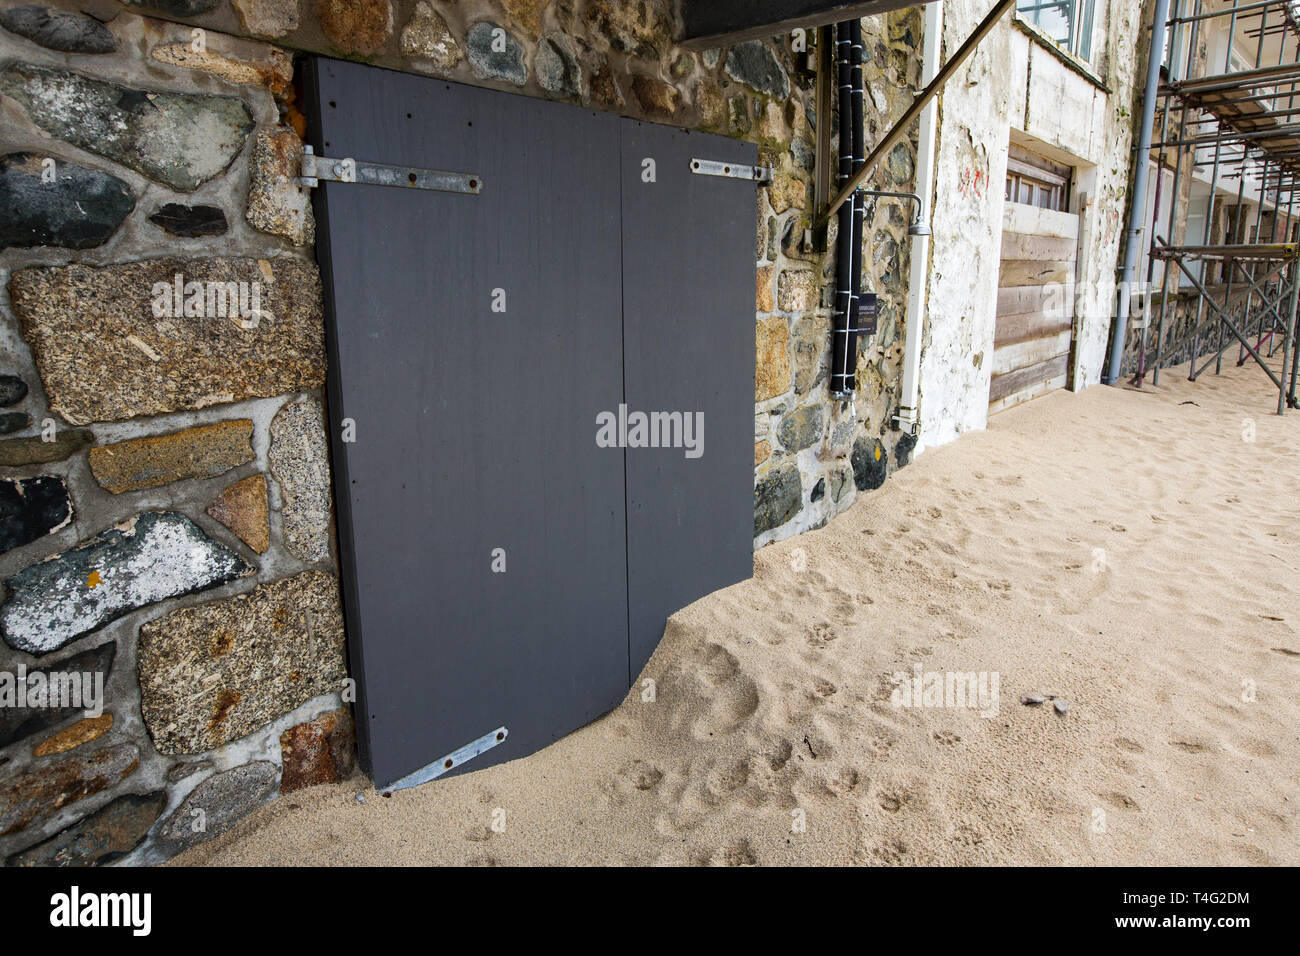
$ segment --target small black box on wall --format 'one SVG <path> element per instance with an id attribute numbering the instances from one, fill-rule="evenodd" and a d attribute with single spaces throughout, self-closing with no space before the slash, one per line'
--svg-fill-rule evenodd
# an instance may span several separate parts
<path id="1" fill-rule="evenodd" d="M 877 330 L 878 304 L 878 295 L 874 293 L 863 293 L 859 299 L 856 327 L 859 335 L 874 335 Z"/>

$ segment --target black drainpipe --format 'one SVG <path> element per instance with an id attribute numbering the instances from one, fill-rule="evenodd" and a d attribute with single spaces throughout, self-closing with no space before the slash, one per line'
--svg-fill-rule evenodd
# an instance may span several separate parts
<path id="1" fill-rule="evenodd" d="M 856 193 L 838 209 L 837 274 L 833 331 L 831 393 L 838 397 L 849 397 L 855 389 L 857 349 L 857 316 L 861 285 L 861 258 L 864 200 Z M 864 98 L 862 69 L 863 51 L 860 20 L 852 19 L 836 26 L 840 124 L 839 147 L 839 182 L 841 187 L 866 160 L 863 124 Z"/>

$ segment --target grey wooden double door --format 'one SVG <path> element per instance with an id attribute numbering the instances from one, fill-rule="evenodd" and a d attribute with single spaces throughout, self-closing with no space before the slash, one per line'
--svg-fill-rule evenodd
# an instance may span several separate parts
<path id="1" fill-rule="evenodd" d="M 751 575 L 754 183 L 692 174 L 692 157 L 753 165 L 754 146 L 544 101 L 320 58 L 308 72 L 311 142 L 318 156 L 473 173 L 483 184 L 477 195 L 326 181 L 314 191 L 330 360 L 328 399 L 343 587 L 362 763 L 382 788 L 503 725 L 509 738 L 464 766 L 472 770 L 531 752 L 617 706 L 656 647 L 669 614 L 702 596 Z M 621 426 L 598 442 L 598 422 L 623 421 L 636 412 L 678 412 L 704 424 L 695 452 L 685 447 L 626 447 Z"/>

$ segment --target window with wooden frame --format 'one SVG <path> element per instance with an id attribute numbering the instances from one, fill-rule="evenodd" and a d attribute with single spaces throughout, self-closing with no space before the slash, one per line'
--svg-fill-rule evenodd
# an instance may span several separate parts
<path id="1" fill-rule="evenodd" d="M 1070 167 L 1054 163 L 1013 143 L 1009 147 L 1005 201 L 1060 211 L 1067 211 L 1070 198 L 1071 171 Z"/>
<path id="2" fill-rule="evenodd" d="M 1036 27 L 1065 51 L 1085 61 L 1090 61 L 1092 57 L 1092 38 L 1094 30 L 1095 0 L 1019 0 L 1017 8 L 1021 17 Z"/>

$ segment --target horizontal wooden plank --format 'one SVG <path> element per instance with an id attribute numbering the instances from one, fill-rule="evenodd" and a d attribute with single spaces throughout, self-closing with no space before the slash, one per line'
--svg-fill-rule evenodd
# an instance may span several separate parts
<path id="1" fill-rule="evenodd" d="M 994 402 L 1038 383 L 1049 380 L 1067 373 L 1068 353 L 1050 359 L 1044 362 L 1005 374 L 993 376 L 990 387 L 990 403 Z"/>
<path id="2" fill-rule="evenodd" d="M 995 325 L 995 349 L 1020 341 L 1051 335 L 1070 330 L 1073 324 L 1073 317 L 1041 312 L 1016 315 L 998 316 Z"/>
<path id="3" fill-rule="evenodd" d="M 1077 240 L 1047 236 L 1030 235 L 1019 233 L 1003 231 L 1001 259 L 1076 261 L 1078 246 Z"/>
<path id="4" fill-rule="evenodd" d="M 1003 375 L 1030 366 L 1038 364 L 1068 353 L 1071 337 L 1071 330 L 1067 329 L 1050 335 L 1027 339 L 1000 347 L 995 347 L 993 359 L 992 375 Z"/>
<path id="5" fill-rule="evenodd" d="M 1065 388 L 1067 381 L 1067 373 L 1063 373 L 1043 381 L 1017 392 L 1008 395 L 990 404 L 988 413 L 992 415 L 1054 391 Z"/>
<path id="6" fill-rule="evenodd" d="M 1079 217 L 1075 214 L 1014 203 L 1004 203 L 1004 213 L 1003 226 L 1004 230 L 1016 233 L 1074 239 L 1078 239 L 1079 229 Z"/>
<path id="7" fill-rule="evenodd" d="M 999 288 L 996 315 L 1007 315 L 1033 313 L 1057 313 L 1069 316 L 1074 315 L 1074 290 L 1073 283 L 1068 282 L 1063 285 L 1039 286 L 1022 286 Z"/>
<path id="8" fill-rule="evenodd" d="M 1075 273 L 1075 262 L 1069 261 L 1003 259 L 1001 263 L 998 283 L 999 287 L 1032 286 L 1039 286 L 1051 283 L 1063 283 L 1073 280 Z"/>

